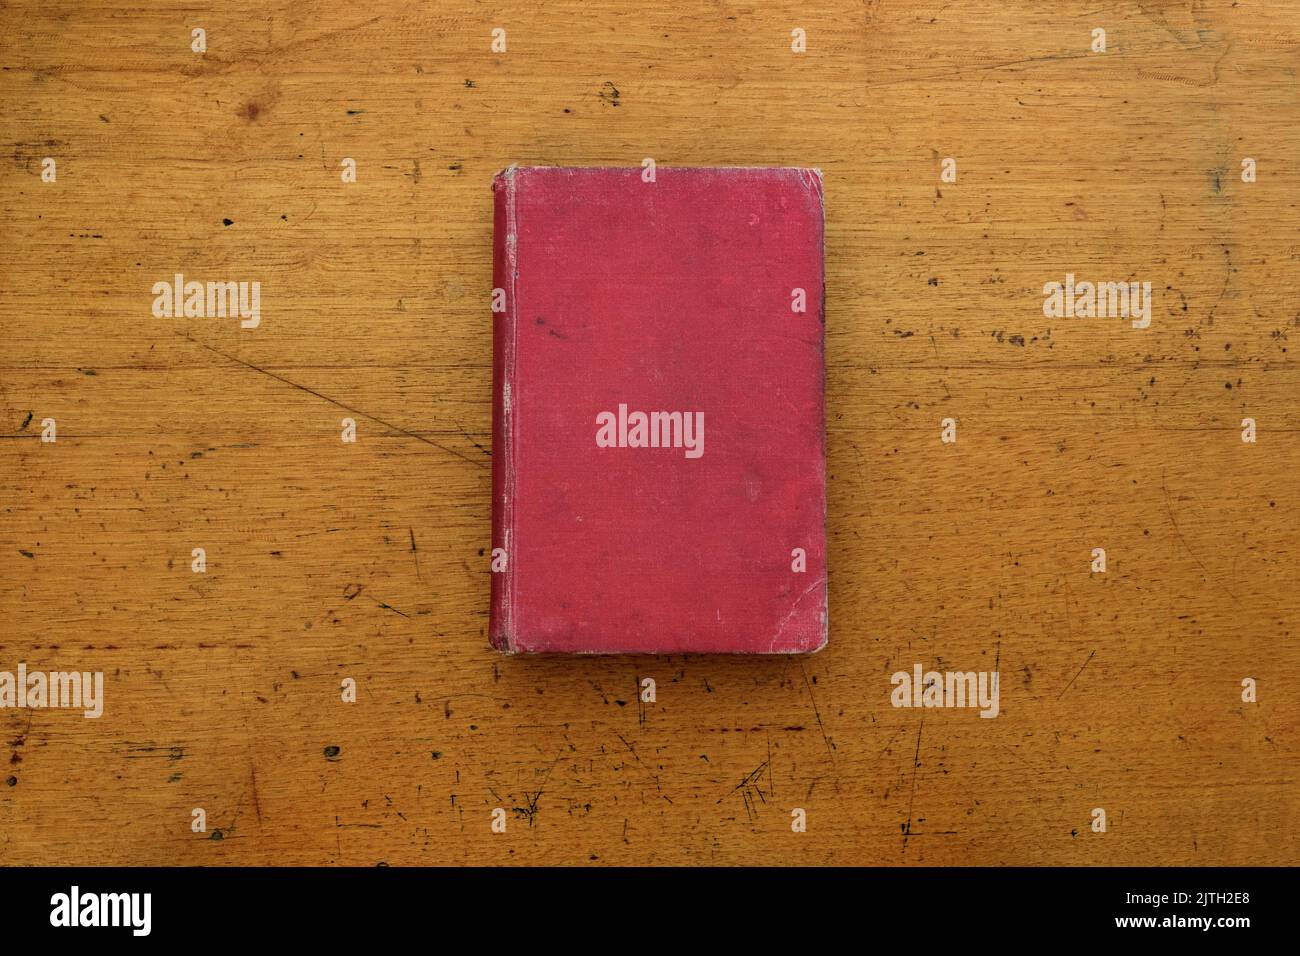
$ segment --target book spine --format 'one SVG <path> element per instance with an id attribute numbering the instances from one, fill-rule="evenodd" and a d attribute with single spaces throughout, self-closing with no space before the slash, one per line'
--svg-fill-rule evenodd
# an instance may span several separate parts
<path id="1" fill-rule="evenodd" d="M 493 380 L 492 561 L 489 637 L 493 647 L 509 653 L 514 651 L 514 601 L 513 597 L 514 535 L 513 521 L 515 486 L 515 397 L 517 241 L 515 194 L 517 186 L 517 170 L 511 167 L 498 174 L 493 183 L 495 193 L 493 279 Z M 503 295 L 504 311 L 497 311 Z"/>

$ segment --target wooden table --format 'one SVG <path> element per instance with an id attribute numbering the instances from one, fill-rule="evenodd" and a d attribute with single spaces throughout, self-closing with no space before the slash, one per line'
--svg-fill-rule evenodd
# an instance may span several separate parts
<path id="1" fill-rule="evenodd" d="M 0 863 L 236 864 L 515 863 L 1231 864 L 1296 862 L 1300 581 L 1297 305 L 1300 14 L 1280 3 L 1042 5 L 1004 2 L 730 3 L 243 3 L 196 14 L 181 6 L 13 2 L 0 9 L 0 202 L 0 666 L 104 672 L 103 717 L 55 709 L 1 710 Z M 489 650 L 491 174 L 509 164 L 638 165 L 648 156 L 661 165 L 813 165 L 826 175 L 831 645 L 811 658 L 508 659 Z M 1000 672 L 1002 713 L 891 707 L 890 674 L 913 667 Z M 154 283 L 186 279 L 261 282 L 261 320 L 153 317 Z M 1151 282 L 1152 320 L 1045 317 L 1043 286 L 1075 279 Z M 957 443 L 940 442 L 942 419 L 957 421 Z M 493 28 L 506 29 L 506 53 L 491 52 Z M 656 701 L 639 700 L 642 678 L 656 680 Z"/>

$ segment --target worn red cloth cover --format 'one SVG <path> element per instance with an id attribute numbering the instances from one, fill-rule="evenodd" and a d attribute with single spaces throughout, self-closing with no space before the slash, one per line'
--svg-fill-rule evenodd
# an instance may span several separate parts
<path id="1" fill-rule="evenodd" d="M 787 653 L 819 650 L 827 637 L 823 309 L 823 187 L 818 170 L 787 168 L 659 168 L 650 182 L 639 168 L 511 168 L 495 177 L 493 533 L 490 641 L 508 652 L 615 653 Z"/>

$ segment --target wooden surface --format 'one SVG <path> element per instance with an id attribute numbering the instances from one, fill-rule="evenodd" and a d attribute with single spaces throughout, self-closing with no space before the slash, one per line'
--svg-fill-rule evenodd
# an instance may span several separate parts
<path id="1" fill-rule="evenodd" d="M 104 671 L 107 709 L 99 721 L 62 710 L 0 711 L 0 863 L 523 863 L 1240 864 L 1297 862 L 1297 675 L 1300 671 L 1300 371 L 1289 340 L 1297 331 L 1300 14 L 1290 4 L 913 2 L 805 4 L 436 3 L 112 4 L 7 0 L 0 9 L 0 343 L 0 665 Z M 639 165 L 647 155 L 662 165 L 816 165 L 826 176 L 830 647 L 807 659 L 505 659 L 487 648 L 490 440 L 491 174 L 509 163 Z M 1001 716 L 891 707 L 889 674 L 914 665 L 1002 673 Z M 1116 319 L 1044 319 L 1042 285 L 1065 277 L 1152 282 L 1153 322 L 1143 331 Z M 152 284 L 173 276 L 262 282 L 262 324 L 151 316 Z M 956 445 L 939 443 L 941 418 L 959 421 Z M 940 183 L 942 158 L 957 159 L 958 182 Z M 341 418 L 358 421 L 358 442 L 340 442 Z M 507 28 L 507 53 L 489 51 L 494 26 Z M 1240 441 L 1242 418 L 1257 419 L 1258 443 Z M 1242 678 L 1258 680 L 1259 702 L 1242 703 Z M 1094 547 L 1107 549 L 1108 572 L 1089 572 Z M 191 573 L 192 548 L 206 548 L 207 574 Z M 194 26 L 207 29 L 207 54 L 189 49 Z M 792 28 L 807 30 L 808 52 L 791 53 Z M 658 681 L 653 705 L 636 695 L 645 676 Z M 340 182 L 342 158 L 356 159 L 357 183 Z M 1258 182 L 1241 182 L 1242 158 L 1258 161 Z M 357 703 L 339 700 L 344 677 L 358 681 Z M 1089 51 L 1094 27 L 1108 31 L 1105 54 Z M 44 418 L 57 419 L 57 443 L 40 442 Z M 508 811 L 507 833 L 490 832 L 495 807 Z M 807 810 L 807 833 L 790 831 L 794 807 Z M 208 832 L 191 832 L 192 809 L 206 809 Z"/>

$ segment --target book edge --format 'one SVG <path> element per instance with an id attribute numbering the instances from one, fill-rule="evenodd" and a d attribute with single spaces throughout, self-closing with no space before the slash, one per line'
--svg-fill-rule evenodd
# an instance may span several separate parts
<path id="1" fill-rule="evenodd" d="M 496 205 L 501 213 L 503 233 L 494 236 L 494 267 L 505 270 L 505 276 L 496 276 L 506 294 L 505 310 L 493 327 L 494 365 L 500 376 L 500 382 L 494 382 L 493 406 L 494 414 L 493 439 L 493 535 L 495 546 L 503 548 L 506 564 L 502 572 L 494 572 L 489 633 L 491 646 L 506 654 L 521 652 L 515 633 L 514 512 L 516 477 L 515 446 L 516 412 L 514 406 L 517 352 L 517 242 L 516 199 L 518 168 L 512 164 L 493 178 Z"/>

